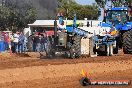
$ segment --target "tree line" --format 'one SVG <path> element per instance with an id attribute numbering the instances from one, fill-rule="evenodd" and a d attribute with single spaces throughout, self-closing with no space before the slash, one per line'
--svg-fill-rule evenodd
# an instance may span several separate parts
<path id="1" fill-rule="evenodd" d="M 88 18 L 90 20 L 97 20 L 98 18 L 98 13 L 99 7 L 98 9 L 97 5 L 81 5 L 76 3 L 75 0 L 58 0 L 58 10 L 57 11 L 64 14 L 65 17 L 69 19 L 73 19 L 73 14 L 75 13 L 77 15 L 77 19 L 83 20 L 84 18 Z"/>
<path id="2" fill-rule="evenodd" d="M 21 30 L 26 27 L 27 27 L 27 24 L 32 23 L 37 19 L 39 18 L 40 19 L 37 14 L 39 13 L 38 10 L 42 10 L 39 12 L 42 13 L 40 12 L 46 9 L 38 9 L 34 8 L 35 7 L 27 3 L 25 3 L 20 7 L 21 6 L 16 4 L 21 4 L 14 0 L 7 0 L 8 2 L 3 5 L 0 6 L 0 30 L 10 30 L 12 31 Z M 98 17 L 98 7 L 95 5 L 91 6 L 93 5 L 80 5 L 75 2 L 75 0 L 55 0 L 57 1 L 56 10 L 54 12 L 54 16 L 55 14 L 54 18 L 51 18 L 50 14 L 52 14 L 46 10 L 44 13 L 46 13 L 46 11 L 49 15 L 46 16 L 47 19 L 55 19 L 55 18 L 58 12 L 59 13 L 63 13 L 65 17 L 69 19 L 73 19 L 73 14 L 76 13 L 77 15 L 77 19 L 82 19 L 87 18 L 92 20 L 96 20 Z M 52 8 L 54 9 L 52 4 L 52 6 L 48 6 L 47 8 L 50 8 L 49 10 L 50 12 L 51 7 Z M 44 2 L 48 4 L 49 2 Z M 34 0 L 30 0 L 28 1 L 32 1 Z M 40 7 L 42 8 L 42 5 Z M 46 6 L 43 6 L 43 8 L 44 7 Z M 53 3 L 51 2 L 53 4 L 55 3 Z M 45 5 L 47 4 L 43 4 Z"/>
<path id="3" fill-rule="evenodd" d="M 99 16 L 98 14 L 99 10 L 99 7 L 104 8 L 107 2 L 107 1 L 111 1 L 113 6 L 120 6 L 125 4 L 126 5 L 130 4 L 131 0 L 99 0 L 95 0 L 96 2 L 95 4 L 91 5 L 81 5 L 75 2 L 75 0 L 56 0 L 56 4 L 51 2 L 51 6 L 48 5 L 49 2 L 46 2 L 45 2 L 43 7 L 43 4 L 39 1 L 37 8 L 38 7 L 42 9 L 39 9 L 35 8 L 32 4 L 29 4 L 29 2 L 22 4 L 20 8 L 20 5 L 18 5 L 22 3 L 16 3 L 18 2 L 12 3 L 13 0 L 7 0 L 8 2 L 9 3 L 5 3 L 0 6 L 0 30 L 10 30 L 12 31 L 21 30 L 26 27 L 27 27 L 27 24 L 32 23 L 37 19 L 39 19 L 37 18 L 41 19 L 42 16 L 44 16 L 48 19 L 55 19 L 57 15 L 57 13 L 63 13 L 64 17 L 68 19 L 73 19 L 73 14 L 75 14 L 77 15 L 77 19 L 83 20 L 84 18 L 88 18 L 88 20 L 97 20 Z M 42 13 L 47 13 L 47 15 L 42 14 L 41 11 L 45 10 L 43 11 L 46 11 Z M 38 14 L 37 16 L 38 12 L 40 15 L 41 13 L 41 17 L 39 18 Z M 42 8 L 50 8 L 48 9 L 50 10 L 46 10 Z M 54 11 L 54 15 L 52 15 L 52 18 L 50 14 L 53 13 Z M 53 7 L 53 12 L 51 12 L 51 10 Z M 30 2 L 34 0 L 29 0 Z M 38 10 L 39 10 L 41 12 L 39 13 Z M 28 0 L 24 0 L 22 1 L 26 1 Z M 40 4 L 41 3 L 41 6 L 39 6 Z M 46 4 L 47 3 L 47 7 L 46 5 L 45 7 Z M 55 2 L 54 0 L 53 1 Z"/>
<path id="4" fill-rule="evenodd" d="M 31 7 L 24 8 L 24 10 L 16 8 L 4 6 L 0 6 L 0 29 L 1 31 L 6 30 L 14 31 L 18 30 L 20 31 L 25 27 L 27 27 L 27 24 L 30 23 L 34 22 L 34 21 L 36 18 L 36 9 Z"/>

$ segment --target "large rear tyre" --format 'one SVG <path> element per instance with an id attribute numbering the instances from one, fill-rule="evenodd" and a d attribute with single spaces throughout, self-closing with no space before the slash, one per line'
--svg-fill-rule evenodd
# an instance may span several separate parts
<path id="1" fill-rule="evenodd" d="M 73 44 L 71 48 L 71 52 L 72 50 L 71 54 L 71 58 L 79 58 L 81 55 L 81 37 L 76 35 L 74 37 Z"/>
<path id="2" fill-rule="evenodd" d="M 124 54 L 132 54 L 132 30 L 128 30 L 130 31 L 126 31 L 124 34 L 123 32 L 123 50 Z"/>
<path id="3" fill-rule="evenodd" d="M 81 56 L 81 37 L 80 36 L 76 36 L 75 39 L 75 49 L 76 53 L 75 57 L 78 58 Z"/>

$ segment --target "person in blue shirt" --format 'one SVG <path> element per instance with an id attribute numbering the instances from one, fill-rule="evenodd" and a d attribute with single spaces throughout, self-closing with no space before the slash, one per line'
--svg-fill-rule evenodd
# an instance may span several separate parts
<path id="1" fill-rule="evenodd" d="M 25 37 L 23 33 L 21 32 L 19 37 L 18 40 L 18 52 L 21 53 L 24 51 L 24 43 Z"/>

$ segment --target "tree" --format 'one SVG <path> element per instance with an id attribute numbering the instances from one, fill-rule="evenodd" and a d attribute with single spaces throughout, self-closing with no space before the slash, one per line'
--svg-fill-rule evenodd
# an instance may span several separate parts
<path id="1" fill-rule="evenodd" d="M 69 13 L 69 7 L 73 4 L 75 4 L 75 1 L 73 0 L 58 0 L 58 10 L 56 11 L 61 12 L 67 17 L 68 17 Z"/>
<path id="2" fill-rule="evenodd" d="M 95 0 L 99 7 L 100 5 L 100 8 L 104 8 L 107 2 L 110 1 L 111 1 L 113 7 L 122 7 L 123 5 L 127 6 L 131 6 L 130 5 L 132 6 L 131 4 L 132 4 L 132 0 Z"/>
<path id="3" fill-rule="evenodd" d="M 27 24 L 34 22 L 36 18 L 36 10 L 35 9 L 31 7 L 27 9 L 24 11 L 22 12 L 24 13 L 20 13 L 21 10 L 15 9 L 17 8 L 12 8 L 4 6 L 0 6 L 0 26 L 1 24 L 0 29 L 3 30 L 8 30 L 6 29 L 13 31 L 19 30 L 17 31 L 21 30 L 21 32 L 23 28 L 27 26 Z"/>
<path id="4" fill-rule="evenodd" d="M 63 13 L 65 17 L 67 17 L 69 19 L 73 19 L 73 14 L 77 13 L 75 14 L 77 14 L 77 19 L 82 19 L 87 18 L 91 20 L 95 20 L 98 19 L 98 7 L 97 6 L 85 5 L 81 5 L 77 4 L 74 0 L 58 0 L 58 13 Z"/>
<path id="5" fill-rule="evenodd" d="M 10 19 L 12 15 L 12 11 L 8 8 L 3 6 L 0 6 L 0 26 L 1 24 L 0 29 L 3 30 L 7 28 L 8 28 L 9 23 L 10 25 L 9 20 L 10 20 L 9 17 Z"/>
<path id="6" fill-rule="evenodd" d="M 35 21 L 33 20 L 35 20 L 37 16 L 36 9 L 32 8 L 31 8 L 27 10 L 25 15 L 25 19 L 26 23 L 31 23 Z"/>
<path id="7" fill-rule="evenodd" d="M 101 7 L 99 8 L 105 8 L 105 7 L 107 0 L 95 0 L 98 5 L 99 6 Z"/>

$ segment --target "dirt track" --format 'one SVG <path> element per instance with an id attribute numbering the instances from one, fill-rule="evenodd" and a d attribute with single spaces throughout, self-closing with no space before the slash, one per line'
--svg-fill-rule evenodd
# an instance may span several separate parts
<path id="1" fill-rule="evenodd" d="M 89 57 L 83 57 L 79 59 L 66 59 L 58 57 L 54 59 L 50 59 L 50 60 L 45 58 L 43 59 L 39 59 L 39 54 L 31 53 L 29 53 L 25 55 L 12 55 L 8 54 L 0 55 L 0 60 L 1 58 L 0 65 L 0 88 L 69 88 L 81 88 L 80 83 L 79 85 L 79 80 L 81 77 L 80 73 L 83 68 L 86 72 L 87 72 L 90 79 L 93 80 L 132 80 L 132 74 L 131 76 L 132 70 L 132 55 L 124 55 L 120 50 L 120 53 L 111 57 L 107 57 L 103 56 L 91 58 Z M 132 85 L 128 86 L 91 86 L 88 88 L 132 88 Z"/>

